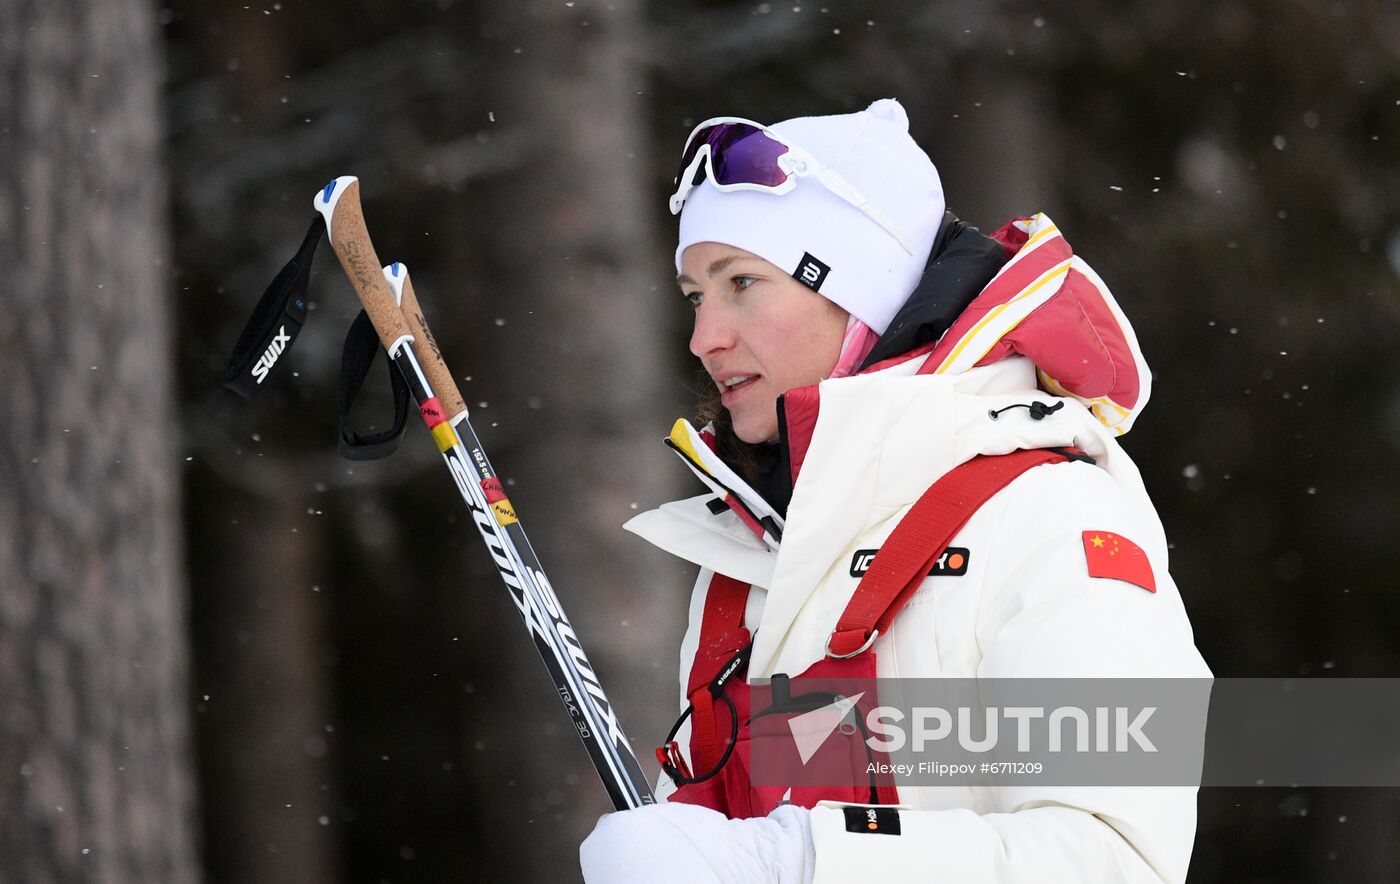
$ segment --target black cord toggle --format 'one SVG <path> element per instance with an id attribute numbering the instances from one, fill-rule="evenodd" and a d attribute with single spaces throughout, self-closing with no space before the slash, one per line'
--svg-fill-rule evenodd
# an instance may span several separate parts
<path id="1" fill-rule="evenodd" d="M 1053 405 L 1048 405 L 1037 401 L 1029 403 L 1019 403 L 997 410 L 990 410 L 988 415 L 991 420 L 998 420 L 1001 413 L 1020 407 L 1027 408 L 1032 419 L 1039 421 L 1062 408 L 1066 404 L 1062 401 L 1057 402 Z"/>

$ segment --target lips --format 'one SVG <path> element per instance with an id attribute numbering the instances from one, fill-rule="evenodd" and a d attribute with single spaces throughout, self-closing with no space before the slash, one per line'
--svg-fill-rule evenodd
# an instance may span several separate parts
<path id="1" fill-rule="evenodd" d="M 721 392 L 721 404 L 728 408 L 754 386 L 761 376 L 757 375 L 747 375 L 735 374 L 721 380 L 717 378 L 716 382 Z"/>

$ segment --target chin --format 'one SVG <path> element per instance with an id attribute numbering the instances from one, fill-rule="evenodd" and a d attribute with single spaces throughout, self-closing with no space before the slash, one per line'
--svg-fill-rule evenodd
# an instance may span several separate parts
<path id="1" fill-rule="evenodd" d="M 756 426 L 751 422 L 735 420 L 732 425 L 735 435 L 742 441 L 749 444 L 756 444 L 776 441 L 777 437 L 776 421 L 770 426 Z"/>

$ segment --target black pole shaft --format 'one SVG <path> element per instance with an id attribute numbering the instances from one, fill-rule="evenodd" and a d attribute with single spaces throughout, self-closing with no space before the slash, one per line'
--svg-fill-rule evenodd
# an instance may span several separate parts
<path id="1" fill-rule="evenodd" d="M 455 427 L 442 419 L 440 407 L 410 345 L 404 340 L 389 354 L 423 412 L 450 472 L 498 571 L 520 613 L 577 732 L 617 810 L 630 809 L 655 802 L 650 786 L 595 672 L 489 462 L 465 412 L 458 416 Z"/>

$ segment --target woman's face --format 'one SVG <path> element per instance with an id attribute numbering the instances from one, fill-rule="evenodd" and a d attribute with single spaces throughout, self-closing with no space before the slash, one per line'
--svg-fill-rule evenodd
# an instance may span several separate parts
<path id="1" fill-rule="evenodd" d="M 690 347 L 722 394 L 721 403 L 730 414 L 735 434 L 748 443 L 775 441 L 778 436 L 776 401 L 778 396 L 795 387 L 813 384 L 828 376 L 837 364 L 849 314 L 776 266 L 742 249 L 710 241 L 688 246 L 682 256 L 682 273 L 677 279 L 683 294 L 696 309 Z"/>

